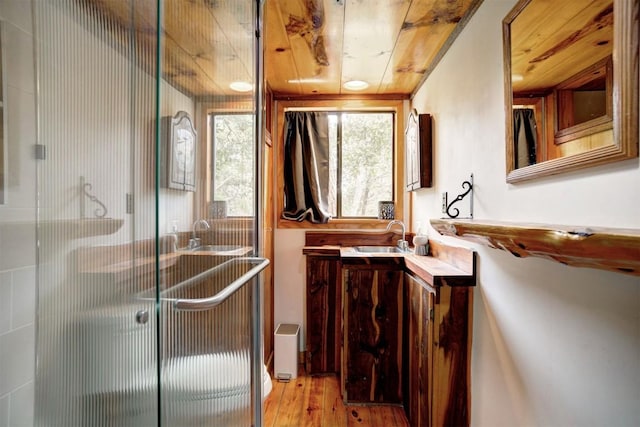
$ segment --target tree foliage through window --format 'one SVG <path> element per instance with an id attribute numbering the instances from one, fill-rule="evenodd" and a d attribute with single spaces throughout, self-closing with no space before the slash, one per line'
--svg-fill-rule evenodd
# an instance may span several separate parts
<path id="1" fill-rule="evenodd" d="M 212 200 L 227 201 L 227 216 L 252 216 L 254 212 L 254 137 L 255 129 L 254 116 L 249 114 L 218 114 L 212 116 L 214 169 L 212 191 Z"/>
<path id="2" fill-rule="evenodd" d="M 376 217 L 378 212 L 378 202 L 393 200 L 393 152 L 394 114 L 386 113 L 343 113 L 330 115 L 330 138 L 331 150 L 330 167 L 331 171 L 329 204 L 333 217 Z"/>

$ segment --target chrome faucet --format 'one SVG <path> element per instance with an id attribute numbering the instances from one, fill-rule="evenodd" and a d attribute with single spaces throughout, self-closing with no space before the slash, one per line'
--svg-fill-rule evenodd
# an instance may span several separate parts
<path id="1" fill-rule="evenodd" d="M 199 219 L 194 222 L 192 226 L 192 237 L 188 243 L 188 248 L 193 249 L 198 248 L 201 244 L 201 239 L 197 237 L 196 233 L 200 225 L 202 225 L 205 231 L 211 228 L 207 221 L 203 219 Z"/>
<path id="2" fill-rule="evenodd" d="M 405 238 L 406 236 L 406 231 L 404 223 L 400 220 L 393 220 L 387 225 L 386 230 L 389 231 L 393 225 L 398 224 L 401 226 L 402 230 L 402 239 L 397 241 L 397 245 L 400 249 L 404 251 L 408 251 L 408 243 Z"/>

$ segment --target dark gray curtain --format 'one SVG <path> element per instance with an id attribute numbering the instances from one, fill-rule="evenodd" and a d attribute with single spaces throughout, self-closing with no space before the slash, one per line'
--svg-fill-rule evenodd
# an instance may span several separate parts
<path id="1" fill-rule="evenodd" d="M 536 163 L 536 153 L 537 139 L 535 115 L 533 109 L 523 108 L 513 109 L 514 155 L 515 165 L 515 169 L 534 164 Z"/>
<path id="2" fill-rule="evenodd" d="M 329 139 L 328 112 L 286 112 L 284 127 L 285 131 L 284 146 L 284 190 L 285 204 L 282 217 L 289 220 L 302 221 L 306 219 L 314 223 L 326 223 L 330 217 L 327 200 L 329 189 Z"/>

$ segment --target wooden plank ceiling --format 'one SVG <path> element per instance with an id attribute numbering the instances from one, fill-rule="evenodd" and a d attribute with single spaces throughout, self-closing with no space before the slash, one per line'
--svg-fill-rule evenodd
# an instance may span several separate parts
<path id="1" fill-rule="evenodd" d="M 375 95 L 410 95 L 433 67 L 480 4 L 480 0 L 267 0 L 265 8 L 265 72 L 267 81 L 274 94 L 294 96 L 337 95 L 360 93 Z M 344 89 L 343 84 L 350 80 L 360 80 L 368 83 L 368 88 L 357 92 Z"/>
<path id="2" fill-rule="evenodd" d="M 254 72 L 253 61 L 254 38 L 252 4 L 248 2 L 232 0 L 163 0 L 161 43 L 162 52 L 161 69 L 163 78 L 182 92 L 197 99 L 221 96 L 237 95 L 228 85 L 233 81 L 252 81 Z M 75 0 L 86 9 L 87 14 L 101 20 L 111 35 L 111 41 L 116 48 L 135 58 L 143 69 L 155 75 L 157 40 L 157 0 Z M 129 50 L 135 45 L 135 53 Z"/>
<path id="3" fill-rule="evenodd" d="M 355 79 L 367 82 L 370 86 L 359 94 L 409 96 L 427 75 L 483 0 L 265 0 L 264 15 L 265 74 L 268 84 L 275 95 L 302 96 L 354 94 L 341 86 L 347 81 Z M 253 22 L 250 11 L 251 3 L 234 0 L 165 0 L 163 8 L 162 49 L 162 75 L 176 88 L 197 99 L 237 94 L 229 89 L 230 82 L 239 80 L 253 81 Z M 124 50 L 131 47 L 131 35 L 135 35 L 135 43 L 141 51 L 136 54 L 145 69 L 155 70 L 156 26 L 155 0 L 75 0 L 108 25 L 117 46 Z"/>

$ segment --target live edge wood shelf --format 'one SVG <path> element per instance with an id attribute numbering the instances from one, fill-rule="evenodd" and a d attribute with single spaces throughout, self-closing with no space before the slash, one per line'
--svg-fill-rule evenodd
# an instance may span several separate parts
<path id="1" fill-rule="evenodd" d="M 476 282 L 475 251 L 432 242 L 429 256 L 417 256 L 413 254 L 374 254 L 356 252 L 352 246 L 393 244 L 398 237 L 390 232 L 362 232 L 323 231 L 307 233 L 303 253 L 307 256 L 306 299 L 306 369 L 311 374 L 336 373 L 340 375 L 343 398 L 349 404 L 368 404 L 391 403 L 402 404 L 411 426 L 469 425 L 471 399 L 470 390 L 470 362 L 472 327 L 473 288 Z"/>
<path id="2" fill-rule="evenodd" d="M 431 219 L 431 224 L 436 231 L 443 235 L 456 237 L 493 248 L 505 250 L 517 257 L 540 257 L 571 266 L 593 268 L 640 276 L 640 229 L 621 229 L 526 223 L 504 222 L 481 220 Z"/>

